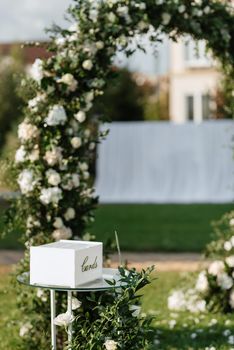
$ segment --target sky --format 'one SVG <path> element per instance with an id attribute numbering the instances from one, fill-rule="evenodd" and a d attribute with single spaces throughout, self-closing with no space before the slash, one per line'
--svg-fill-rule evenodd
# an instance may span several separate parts
<path id="1" fill-rule="evenodd" d="M 0 0 L 0 42 L 13 42 L 18 41 L 41 40 L 45 39 L 46 35 L 44 29 L 49 27 L 54 23 L 63 26 L 67 25 L 64 17 L 66 9 L 72 4 L 72 0 Z M 163 73 L 167 70 L 168 63 L 167 56 L 167 44 L 164 44 L 159 50 L 160 53 L 157 60 L 154 56 L 146 39 L 145 44 L 148 53 L 137 52 L 134 56 L 129 59 L 127 59 L 121 55 L 118 55 L 116 61 L 118 64 L 121 60 L 121 66 L 128 66 L 128 68 L 134 71 L 139 71 L 149 75 Z"/>

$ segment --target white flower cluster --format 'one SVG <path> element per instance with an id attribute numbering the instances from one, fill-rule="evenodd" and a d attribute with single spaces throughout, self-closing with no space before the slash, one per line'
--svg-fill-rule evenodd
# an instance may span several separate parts
<path id="1" fill-rule="evenodd" d="M 60 105 L 55 105 L 51 107 L 47 117 L 46 117 L 45 121 L 48 126 L 53 126 L 64 125 L 67 120 L 67 117 L 65 109 Z"/>
<path id="2" fill-rule="evenodd" d="M 168 298 L 168 307 L 170 310 L 177 311 L 189 311 L 193 313 L 205 312 L 206 308 L 206 304 L 205 300 L 201 299 L 198 295 L 195 289 L 190 289 L 186 291 L 179 290 L 173 291 L 171 295 Z"/>
<path id="3" fill-rule="evenodd" d="M 19 139 L 23 142 L 25 141 L 29 141 L 38 137 L 39 133 L 39 132 L 38 128 L 34 125 L 26 121 L 24 121 L 19 125 L 18 130 L 18 135 Z"/>
<path id="4" fill-rule="evenodd" d="M 20 187 L 21 192 L 26 195 L 33 191 L 35 187 L 39 180 L 35 175 L 33 171 L 29 169 L 24 169 L 19 175 L 17 181 Z"/>
<path id="5" fill-rule="evenodd" d="M 225 251 L 232 251 L 230 250 L 234 249 L 234 237 L 233 235 L 230 239 L 224 242 L 224 247 L 223 247 Z"/>
<path id="6" fill-rule="evenodd" d="M 40 197 L 39 197 L 41 202 L 45 205 L 52 204 L 50 203 L 57 204 L 62 198 L 62 190 L 58 187 L 50 187 L 48 188 L 43 188 L 41 191 Z"/>
<path id="7" fill-rule="evenodd" d="M 116 341 L 109 339 L 107 339 L 104 344 L 106 350 L 117 350 L 118 343 Z"/>
<path id="8" fill-rule="evenodd" d="M 43 77 L 43 61 L 40 59 L 36 59 L 32 66 L 31 67 L 29 71 L 29 73 L 32 79 L 33 79 L 39 83 Z"/>

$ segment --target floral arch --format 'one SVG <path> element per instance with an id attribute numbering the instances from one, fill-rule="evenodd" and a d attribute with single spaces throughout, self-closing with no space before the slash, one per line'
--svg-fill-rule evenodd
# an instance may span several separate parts
<path id="1" fill-rule="evenodd" d="M 89 171 L 90 161 L 94 157 L 96 145 L 103 136 L 93 131 L 93 123 L 99 124 L 103 118 L 93 120 L 91 110 L 94 99 L 102 94 L 107 78 L 112 72 L 111 68 L 112 60 L 117 50 L 125 50 L 129 56 L 132 52 L 128 45 L 135 40 L 137 34 L 151 33 L 151 41 L 156 44 L 160 39 L 160 33 L 164 32 L 174 40 L 181 35 L 190 34 L 196 39 L 203 39 L 207 41 L 207 46 L 228 70 L 232 75 L 234 62 L 234 20 L 233 9 L 229 1 L 187 0 L 104 0 L 100 1 L 84 0 L 76 0 L 68 12 L 73 24 L 67 30 L 55 26 L 51 32 L 51 42 L 48 48 L 52 56 L 44 61 L 36 60 L 31 71 L 31 77 L 21 83 L 26 96 L 27 105 L 24 110 L 25 120 L 19 125 L 18 136 L 21 144 L 15 157 L 18 182 L 22 195 L 16 202 L 10 214 L 13 221 L 20 222 L 24 232 L 22 239 L 26 247 L 25 259 L 19 267 L 19 271 L 28 268 L 28 248 L 32 245 L 36 245 L 60 239 L 90 238 L 85 228 L 93 221 L 93 210 L 97 204 Z M 32 320 L 32 309 L 34 313 L 40 306 L 34 299 L 30 306 L 24 293 L 20 304 L 24 311 L 28 310 L 26 319 Z M 36 344 L 42 344 L 37 330 L 34 326 L 33 337 L 28 340 L 27 349 L 33 349 Z M 134 346 L 126 341 L 127 346 L 133 349 L 141 348 L 142 341 L 134 339 Z M 34 318 L 34 324 L 42 322 Z"/>

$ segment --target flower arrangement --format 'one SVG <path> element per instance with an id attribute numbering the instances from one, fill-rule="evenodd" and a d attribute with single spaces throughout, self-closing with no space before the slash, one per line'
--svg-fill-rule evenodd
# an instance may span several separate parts
<path id="1" fill-rule="evenodd" d="M 108 0 L 102 1 L 76 0 L 68 12 L 72 22 L 68 30 L 56 27 L 51 31 L 51 42 L 48 47 L 51 57 L 43 61 L 37 58 L 30 71 L 30 77 L 22 81 L 22 87 L 25 94 L 26 105 L 24 109 L 24 119 L 19 126 L 18 133 L 20 144 L 15 157 L 17 180 L 22 195 L 18 198 L 8 214 L 11 223 L 21 227 L 23 232 L 22 241 L 26 247 L 25 257 L 19 266 L 18 271 L 29 270 L 29 247 L 61 239 L 91 239 L 86 229 L 94 220 L 93 211 L 98 203 L 94 193 L 93 180 L 90 174 L 90 167 L 95 154 L 96 145 L 106 134 L 98 131 L 98 126 L 105 116 L 93 116 L 92 111 L 93 101 L 102 95 L 106 80 L 112 73 L 111 66 L 113 58 L 117 50 L 124 50 L 129 56 L 133 51 L 130 44 L 137 40 L 137 45 L 140 49 L 139 34 L 151 32 L 151 41 L 157 43 L 160 39 L 159 32 L 164 32 L 174 40 L 183 33 L 190 33 L 196 39 L 206 39 L 208 48 L 224 63 L 232 69 L 234 60 L 234 46 L 233 39 L 234 27 L 233 14 L 227 3 L 218 2 L 173 0 L 168 1 L 158 0 L 133 1 L 127 0 Z M 47 342 L 48 336 L 42 337 L 38 329 L 42 328 L 47 320 L 48 310 L 33 292 L 20 288 L 19 303 L 25 316 L 24 327 L 20 334 L 25 334 L 27 329 L 31 329 L 30 337 L 25 337 L 24 349 L 48 348 Z M 130 319 L 126 318 L 130 337 L 133 330 L 128 305 L 129 299 L 126 300 L 125 310 Z M 121 348 L 137 349 L 135 340 L 129 343 L 127 339 L 122 341 Z M 111 296 L 109 306 L 104 308 L 100 303 L 98 315 L 108 313 L 114 300 Z M 104 347 L 111 349 L 118 348 L 117 340 L 107 339 Z M 139 343 L 144 343 L 143 334 L 139 330 Z M 91 325 L 92 318 L 88 318 L 88 328 L 95 332 Z M 57 308 L 62 310 L 63 300 L 62 296 Z M 107 325 L 112 331 L 112 324 Z M 81 345 L 78 336 L 77 344 Z M 137 321 L 134 327 L 139 327 Z"/>
<path id="2" fill-rule="evenodd" d="M 225 313 L 234 311 L 234 211 L 226 214 L 217 222 L 214 225 L 216 239 L 207 245 L 206 256 L 212 258 L 212 261 L 207 268 L 199 273 L 195 285 L 194 289 L 174 291 L 168 298 L 168 307 L 172 310 L 188 310 L 192 312 L 199 312 L 210 311 L 215 312 L 220 311 Z"/>

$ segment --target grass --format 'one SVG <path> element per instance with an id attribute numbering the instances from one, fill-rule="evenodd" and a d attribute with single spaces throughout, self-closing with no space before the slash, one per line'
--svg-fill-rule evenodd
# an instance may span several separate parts
<path id="1" fill-rule="evenodd" d="M 210 225 L 211 221 L 219 219 L 225 213 L 233 209 L 233 204 L 192 204 L 188 205 L 166 204 L 147 204 L 143 205 L 135 204 L 120 204 L 118 205 L 100 205 L 96 212 L 96 221 L 90 229 L 90 232 L 96 235 L 97 240 L 105 241 L 110 237 L 114 238 L 114 230 L 118 232 L 122 249 L 132 251 L 190 251 L 199 252 L 203 250 L 206 244 L 210 241 L 212 229 Z M 15 232 L 11 235 L 7 236 L 4 240 L 0 241 L 0 248 L 15 249 L 19 249 L 23 247 L 18 243 L 19 232 Z M 3 203 L 0 207 L 0 232 L 3 227 Z"/>
<path id="2" fill-rule="evenodd" d="M 228 342 L 228 337 L 223 335 L 224 331 L 229 330 L 234 336 L 234 315 L 206 314 L 200 315 L 185 313 L 172 313 L 167 310 L 167 298 L 171 289 L 179 287 L 183 279 L 183 274 L 171 272 L 163 272 L 156 275 L 158 278 L 145 288 L 145 292 L 143 300 L 143 312 L 155 315 L 155 320 L 153 324 L 155 343 L 150 350 L 203 350 L 207 347 L 214 346 L 216 350 L 229 350 L 233 348 Z M 9 278 L 6 271 L 0 271 L 0 350 L 15 350 L 20 340 L 18 334 L 17 327 L 12 327 L 16 318 L 20 319 L 20 315 L 16 308 L 16 300 L 14 290 L 9 288 Z M 175 327 L 170 327 L 171 321 L 175 323 Z"/>

